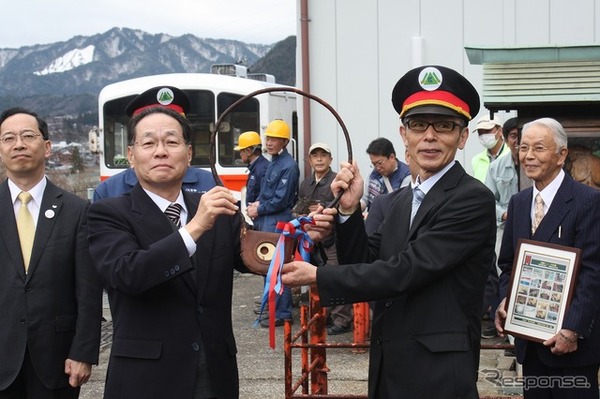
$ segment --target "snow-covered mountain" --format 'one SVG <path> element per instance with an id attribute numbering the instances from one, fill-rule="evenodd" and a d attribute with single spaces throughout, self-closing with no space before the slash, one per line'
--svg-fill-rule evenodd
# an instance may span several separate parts
<path id="1" fill-rule="evenodd" d="M 21 97 L 41 95 L 62 95 L 97 94 L 104 85 L 117 81 L 152 74 L 178 72 L 209 72 L 211 64 L 220 63 L 232 63 L 244 60 L 249 66 L 268 53 L 272 46 L 220 39 L 205 39 L 190 35 L 175 37 L 164 34 L 149 34 L 143 31 L 124 28 L 114 28 L 106 32 L 92 36 L 77 36 L 67 41 L 49 44 L 30 46 L 14 49 L 0 49 L 0 97 L 16 96 Z"/>
<path id="2" fill-rule="evenodd" d="M 67 72 L 80 66 L 88 64 L 94 61 L 94 45 L 89 45 L 86 47 L 81 49 L 77 48 L 69 51 L 65 54 L 53 60 L 47 67 L 40 71 L 32 72 L 36 75 L 46 75 L 54 73 Z"/>

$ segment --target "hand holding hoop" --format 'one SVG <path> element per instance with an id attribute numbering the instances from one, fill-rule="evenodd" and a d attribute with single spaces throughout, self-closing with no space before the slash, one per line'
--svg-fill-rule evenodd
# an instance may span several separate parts
<path id="1" fill-rule="evenodd" d="M 220 125 L 228 114 L 234 109 L 247 100 L 261 94 L 276 92 L 292 92 L 299 94 L 317 102 L 326 108 L 335 118 L 342 129 L 346 143 L 348 152 L 348 163 L 352 163 L 353 157 L 352 147 L 349 133 L 345 124 L 335 109 L 325 101 L 316 96 L 296 88 L 295 87 L 272 87 L 260 89 L 243 96 L 227 108 L 220 116 L 211 132 L 210 147 L 210 161 L 211 171 L 217 184 L 223 186 L 222 181 L 218 175 L 215 164 L 216 162 L 216 134 Z M 336 207 L 342 193 L 341 191 L 336 197 L 327 207 Z"/>
<path id="2" fill-rule="evenodd" d="M 259 274 L 265 275 L 269 268 L 274 251 L 269 250 L 276 247 L 280 234 L 276 233 L 263 232 L 250 229 L 240 211 L 239 212 L 242 221 L 241 240 L 241 257 L 248 268 L 252 271 Z M 314 95 L 293 87 L 270 87 L 257 90 L 242 97 L 228 107 L 220 116 L 211 132 L 210 147 L 210 165 L 214 180 L 218 185 L 223 186 L 223 183 L 216 170 L 216 136 L 219 127 L 227 115 L 238 106 L 249 99 L 261 94 L 276 92 L 292 92 L 304 96 L 317 102 L 326 108 L 336 119 L 342 129 L 345 138 L 348 151 L 348 162 L 352 164 L 352 148 L 349 133 L 343 121 L 337 112 L 328 103 Z M 288 244 L 286 241 L 285 256 L 286 259 L 290 259 L 294 252 L 293 243 Z M 343 193 L 341 190 L 331 203 L 327 204 L 326 208 L 331 208 L 336 207 Z"/>

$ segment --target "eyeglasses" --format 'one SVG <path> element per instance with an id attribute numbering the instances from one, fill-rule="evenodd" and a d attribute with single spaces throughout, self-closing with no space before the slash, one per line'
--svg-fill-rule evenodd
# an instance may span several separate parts
<path id="1" fill-rule="evenodd" d="M 7 134 L 1 137 L 0 136 L 0 140 L 3 145 L 11 146 L 16 144 L 18 138 L 19 136 L 23 143 L 30 144 L 34 142 L 38 136 L 42 135 L 31 132 L 24 132 L 18 135 L 14 134 Z"/>
<path id="2" fill-rule="evenodd" d="M 531 148 L 534 153 L 543 153 L 550 150 L 548 149 L 550 148 L 540 145 L 536 145 L 532 147 L 528 145 L 523 144 L 519 146 L 518 147 L 518 151 L 525 154 L 529 152 Z"/>
<path id="3" fill-rule="evenodd" d="M 387 159 L 380 159 L 379 161 L 373 162 L 371 163 L 370 167 L 373 168 L 377 168 L 381 167 L 386 160 Z"/>
<path id="4" fill-rule="evenodd" d="M 411 130 L 415 132 L 425 132 L 431 125 L 435 131 L 439 133 L 448 133 L 453 131 L 457 127 L 465 127 L 465 125 L 451 121 L 441 121 L 431 122 L 420 120 L 409 119 L 405 121 L 407 127 Z"/>
<path id="5" fill-rule="evenodd" d="M 162 141 L 163 147 L 169 151 L 174 152 L 180 151 L 186 148 L 186 144 L 183 140 L 176 138 L 168 138 Z M 134 144 L 138 146 L 145 151 L 151 152 L 155 151 L 158 147 L 161 141 L 152 138 L 148 138 L 141 141 L 136 141 Z"/>

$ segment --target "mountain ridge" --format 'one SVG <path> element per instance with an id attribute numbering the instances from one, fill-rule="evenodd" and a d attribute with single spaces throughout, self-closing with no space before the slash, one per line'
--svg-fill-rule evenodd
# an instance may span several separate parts
<path id="1" fill-rule="evenodd" d="M 27 46 L 15 49 L 0 48 L 0 110 L 15 106 L 22 106 L 33 110 L 45 118 L 53 118 L 60 127 L 57 132 L 62 139 L 74 139 L 76 135 L 86 134 L 90 127 L 97 124 L 98 116 L 97 98 L 101 89 L 108 84 L 127 79 L 156 74 L 191 72 L 209 73 L 211 65 L 223 63 L 243 63 L 254 73 L 268 73 L 274 75 L 278 83 L 295 86 L 295 55 L 296 37 L 291 36 L 271 45 L 249 44 L 234 40 L 202 38 L 189 34 L 175 37 L 164 33 L 150 34 L 140 30 L 125 28 L 113 28 L 107 31 L 90 36 L 79 35 L 65 41 Z"/>
<path id="2" fill-rule="evenodd" d="M 38 94 L 87 94 L 97 92 L 107 84 L 126 79 L 152 74 L 183 72 L 209 72 L 210 66 L 215 63 L 236 63 L 242 61 L 252 64 L 266 55 L 273 45 L 247 44 L 239 41 L 223 39 L 202 39 L 190 34 L 175 37 L 165 34 L 149 34 L 140 30 L 125 28 L 113 28 L 105 32 L 90 36 L 76 36 L 63 42 L 29 46 L 18 49 L 0 49 L 0 97 L 11 95 L 24 96 Z M 70 55 L 79 55 L 78 62 L 68 59 Z"/>

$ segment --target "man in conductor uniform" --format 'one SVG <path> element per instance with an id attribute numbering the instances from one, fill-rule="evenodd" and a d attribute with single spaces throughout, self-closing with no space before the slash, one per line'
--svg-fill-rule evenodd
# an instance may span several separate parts
<path id="1" fill-rule="evenodd" d="M 366 234 L 359 204 L 363 189 L 363 180 L 355 163 L 343 165 L 331 186 L 335 194 L 343 189 L 336 226 L 339 266 L 322 266 L 317 268 L 305 262 L 291 262 L 284 266 L 283 283 L 294 285 L 317 284 L 322 304 L 327 306 L 375 300 L 371 338 L 369 376 L 369 398 L 461 398 L 478 399 L 477 387 L 483 290 L 488 272 L 494 253 L 495 231 L 495 207 L 493 195 L 483 184 L 467 174 L 455 158 L 457 150 L 463 148 L 469 134 L 467 123 L 479 110 L 479 96 L 471 84 L 454 70 L 441 66 L 420 66 L 408 72 L 398 81 L 392 93 L 392 102 L 401 119 L 400 133 L 410 155 L 410 162 L 419 166 L 419 172 L 412 190 L 404 190 L 392 206 L 378 231 L 369 238 Z"/>

